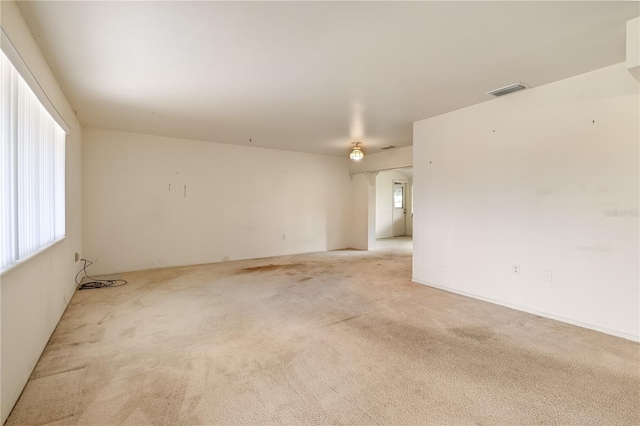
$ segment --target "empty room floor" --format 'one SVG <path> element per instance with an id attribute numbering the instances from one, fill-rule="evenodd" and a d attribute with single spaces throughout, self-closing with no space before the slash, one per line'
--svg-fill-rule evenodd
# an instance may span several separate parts
<path id="1" fill-rule="evenodd" d="M 137 272 L 121 274 L 130 283 L 119 288 L 77 291 L 8 420 L 8 424 L 394 424 L 640 424 L 639 345 L 629 341 L 412 283 L 410 246 L 390 246 L 374 252 L 338 251 Z"/>

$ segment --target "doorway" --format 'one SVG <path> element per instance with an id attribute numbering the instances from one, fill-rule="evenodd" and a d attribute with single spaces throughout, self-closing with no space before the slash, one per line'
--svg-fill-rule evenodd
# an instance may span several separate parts
<path id="1" fill-rule="evenodd" d="M 411 237 L 412 233 L 412 205 L 411 201 L 412 185 L 412 168 L 404 168 L 400 169 L 388 170 L 379 172 L 376 177 L 375 222 L 375 235 L 376 239 L 385 239 L 403 236 Z"/>
<path id="2" fill-rule="evenodd" d="M 406 227 L 406 216 L 407 212 L 406 207 L 406 198 L 408 182 L 406 181 L 401 181 L 393 180 L 393 194 L 392 225 L 393 237 L 407 236 Z"/>

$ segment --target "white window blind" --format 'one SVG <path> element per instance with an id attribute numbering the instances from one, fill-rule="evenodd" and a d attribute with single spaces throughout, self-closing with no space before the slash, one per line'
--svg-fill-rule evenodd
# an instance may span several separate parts
<path id="1" fill-rule="evenodd" d="M 22 259 L 34 253 L 65 235 L 65 132 L 51 116 L 16 69 L 2 51 L 1 56 L 0 99 L 1 148 L 0 155 L 0 188 L 1 192 L 0 205 L 1 234 L 2 239 L 1 268 L 3 270 Z"/>

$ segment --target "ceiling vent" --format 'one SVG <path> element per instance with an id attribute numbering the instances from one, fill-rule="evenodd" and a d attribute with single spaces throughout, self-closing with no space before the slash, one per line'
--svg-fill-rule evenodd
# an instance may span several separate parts
<path id="1" fill-rule="evenodd" d="M 393 145 L 388 145 L 380 147 L 381 150 L 386 150 L 395 148 L 395 146 Z"/>
<path id="2" fill-rule="evenodd" d="M 517 83 L 506 86 L 490 91 L 485 94 L 489 95 L 493 95 L 493 96 L 497 97 L 509 94 L 518 91 L 528 88 L 523 84 L 521 83 Z"/>

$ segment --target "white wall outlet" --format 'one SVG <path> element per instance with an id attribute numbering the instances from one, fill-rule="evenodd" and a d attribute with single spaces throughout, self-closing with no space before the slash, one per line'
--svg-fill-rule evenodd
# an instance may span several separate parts
<path id="1" fill-rule="evenodd" d="M 544 280 L 547 282 L 551 282 L 553 281 L 552 276 L 552 271 L 548 270 L 545 270 L 544 273 Z"/>
<path id="2" fill-rule="evenodd" d="M 513 264 L 512 267 L 512 273 L 515 275 L 519 275 L 520 273 L 520 265 L 516 264 Z"/>

